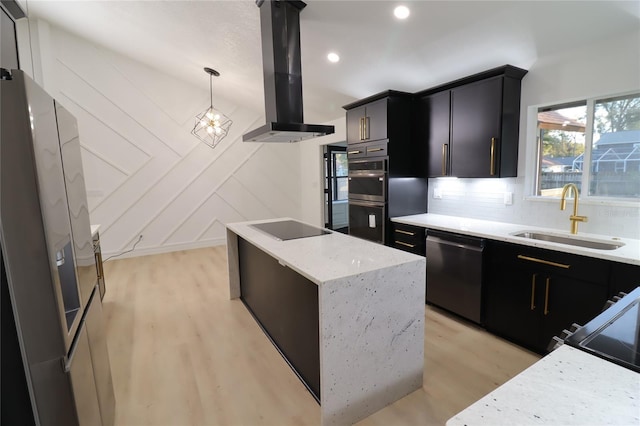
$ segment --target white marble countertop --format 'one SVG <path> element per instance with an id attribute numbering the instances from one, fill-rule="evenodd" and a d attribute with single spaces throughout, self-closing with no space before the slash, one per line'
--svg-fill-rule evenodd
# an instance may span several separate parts
<path id="1" fill-rule="evenodd" d="M 419 214 L 415 215 L 392 218 L 394 222 L 454 232 L 501 241 L 553 250 L 619 262 L 640 265 L 640 240 L 584 233 L 580 232 L 577 236 L 583 239 L 601 240 L 624 243 L 624 246 L 614 250 L 601 250 L 517 237 L 512 234 L 524 231 L 545 232 L 563 236 L 572 237 L 571 233 L 553 229 L 532 226 L 497 222 L 436 214 Z"/>
<path id="2" fill-rule="evenodd" d="M 414 262 L 424 262 L 424 258 L 419 256 L 361 239 L 335 232 L 325 235 L 282 241 L 274 238 L 263 232 L 248 226 L 252 224 L 286 220 L 291 218 L 279 218 L 277 219 L 227 224 L 227 228 L 239 236 L 250 242 L 275 258 L 282 264 L 294 270 L 313 282 L 318 284 L 388 267 Z"/>
<path id="3" fill-rule="evenodd" d="M 96 235 L 96 234 L 99 230 L 100 226 L 100 224 L 95 224 L 90 225 L 91 229 L 91 233 L 92 237 Z"/>
<path id="4" fill-rule="evenodd" d="M 640 425 L 640 374 L 577 349 L 563 345 L 515 377 L 447 421 L 446 426 L 479 425 Z"/>

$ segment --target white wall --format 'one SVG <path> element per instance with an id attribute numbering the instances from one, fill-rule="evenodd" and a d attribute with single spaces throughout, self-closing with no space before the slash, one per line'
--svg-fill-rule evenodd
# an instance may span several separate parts
<path id="1" fill-rule="evenodd" d="M 498 179 L 429 179 L 428 212 L 469 217 L 527 225 L 547 227 L 569 231 L 569 211 L 559 211 L 559 200 L 540 200 L 531 198 L 535 173 L 536 139 L 531 130 L 536 124 L 535 115 L 538 105 L 556 103 L 640 89 L 640 32 L 633 32 L 625 36 L 603 41 L 597 44 L 548 57 L 540 58 L 531 66 L 522 83 L 522 94 L 519 151 L 518 178 Z M 640 202 L 616 203 L 609 202 L 581 201 L 580 214 L 590 217 L 588 222 L 579 224 L 580 232 L 619 236 L 640 239 Z M 513 205 L 504 205 L 504 192 L 513 192 Z M 442 199 L 433 199 L 435 188 L 442 192 Z"/>
<path id="2" fill-rule="evenodd" d="M 52 95 L 76 116 L 80 134 L 91 221 L 101 225 L 101 240 L 105 257 L 130 248 L 140 235 L 144 236 L 133 255 L 146 254 L 220 244 L 225 242 L 224 223 L 287 216 L 297 218 L 301 216 L 302 187 L 299 144 L 242 143 L 242 134 L 264 123 L 263 113 L 241 108 L 231 100 L 215 98 L 215 86 L 224 84 L 224 74 L 214 82 L 214 105 L 232 118 L 233 122 L 229 135 L 213 151 L 190 134 L 196 115 L 209 106 L 208 76 L 203 70 L 201 86 L 190 85 L 147 67 L 139 62 L 90 43 L 42 21 L 30 22 L 34 61 L 32 73 L 30 60 L 23 60 L 24 68 Z M 217 66 L 213 63 L 196 66 Z"/>

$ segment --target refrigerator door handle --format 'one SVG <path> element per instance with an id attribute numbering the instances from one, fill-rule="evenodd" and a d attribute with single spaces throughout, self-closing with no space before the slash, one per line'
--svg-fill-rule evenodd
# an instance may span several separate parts
<path id="1" fill-rule="evenodd" d="M 57 266 L 61 266 L 64 265 L 65 261 L 65 259 L 64 250 L 60 250 L 56 252 L 56 262 Z"/>
<path id="2" fill-rule="evenodd" d="M 64 361 L 64 369 L 65 373 L 69 373 L 71 370 L 79 341 L 80 341 L 80 337 L 84 331 L 85 326 L 86 324 L 85 320 L 82 320 L 79 326 L 68 356 L 65 356 Z"/>

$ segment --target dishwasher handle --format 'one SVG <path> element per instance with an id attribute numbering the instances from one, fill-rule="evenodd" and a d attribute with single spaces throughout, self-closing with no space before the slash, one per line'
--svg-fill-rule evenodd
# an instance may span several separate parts
<path id="1" fill-rule="evenodd" d="M 485 249 L 481 246 L 472 245 L 459 243 L 457 242 L 441 239 L 437 237 L 433 237 L 429 236 L 427 239 L 427 243 L 432 243 L 446 245 L 460 248 L 461 249 L 476 251 L 481 252 Z"/>
<path id="2" fill-rule="evenodd" d="M 436 235 L 431 231 L 427 230 L 427 234 L 426 243 L 442 244 L 475 251 L 483 251 L 485 244 L 485 240 L 480 238 L 471 237 L 454 234 L 447 234 L 439 233 Z"/>

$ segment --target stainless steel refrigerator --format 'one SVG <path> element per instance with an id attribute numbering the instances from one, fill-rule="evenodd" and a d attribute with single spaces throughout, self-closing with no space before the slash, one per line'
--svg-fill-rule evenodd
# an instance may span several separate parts
<path id="1" fill-rule="evenodd" d="M 0 296 L 2 316 L 0 390 L 0 424 L 41 425 L 112 425 L 115 417 L 115 402 L 110 365 L 102 316 L 102 305 L 97 287 L 98 276 L 94 257 L 76 119 L 20 70 L 13 70 L 8 73 L 3 70 L 0 82 L 0 233 L 2 280 Z"/>

